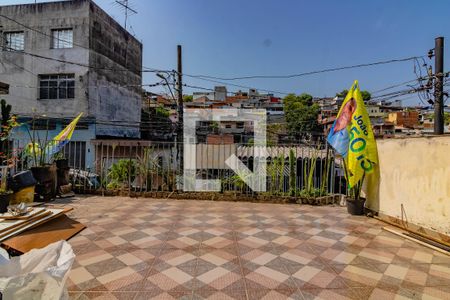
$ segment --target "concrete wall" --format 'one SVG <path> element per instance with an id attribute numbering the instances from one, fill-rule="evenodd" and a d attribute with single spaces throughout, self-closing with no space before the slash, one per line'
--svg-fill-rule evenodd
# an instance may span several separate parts
<path id="1" fill-rule="evenodd" d="M 89 109 L 92 115 L 96 115 L 96 136 L 109 136 L 133 138 L 140 138 L 140 133 L 141 109 L 142 103 L 140 95 L 134 91 L 130 89 L 108 81 L 104 77 L 100 77 L 95 73 L 91 73 L 89 77 Z"/>
<path id="2" fill-rule="evenodd" d="M 114 136 L 132 138 L 140 138 L 140 128 L 142 101 L 141 92 L 142 44 L 131 35 L 99 7 L 93 3 L 90 3 L 90 36 L 89 41 L 91 50 L 89 59 L 90 65 L 99 67 L 89 75 L 89 88 L 90 110 L 97 117 L 97 136 Z"/>
<path id="3" fill-rule="evenodd" d="M 450 235 L 450 136 L 379 140 L 377 141 L 380 166 L 380 173 L 379 190 L 372 193 L 370 198 L 369 207 L 383 214 L 407 221 L 413 224 L 436 231 L 443 234 Z"/>

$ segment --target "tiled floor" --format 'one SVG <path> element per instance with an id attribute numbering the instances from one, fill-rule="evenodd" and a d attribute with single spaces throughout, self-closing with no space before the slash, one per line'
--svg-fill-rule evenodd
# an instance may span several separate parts
<path id="1" fill-rule="evenodd" d="M 321 207 L 248 203 L 135 199 L 120 197 L 88 197 L 70 201 L 75 208 L 71 215 L 89 227 L 70 241 L 77 256 L 68 281 L 70 296 L 74 299 L 204 299 L 347 299 L 450 299 L 450 257 L 396 236 L 382 229 L 385 224 L 370 218 L 349 216 L 343 207 Z"/>

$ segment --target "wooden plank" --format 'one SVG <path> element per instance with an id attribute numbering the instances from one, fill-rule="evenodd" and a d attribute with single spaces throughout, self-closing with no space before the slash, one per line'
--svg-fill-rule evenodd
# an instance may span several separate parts
<path id="1" fill-rule="evenodd" d="M 52 212 L 48 210 L 40 214 L 35 216 L 30 219 L 26 220 L 2 220 L 0 223 L 0 236 L 7 232 L 8 232 L 15 229 L 15 228 L 19 228 L 23 225 L 29 222 L 33 222 L 33 221 L 46 216 L 49 214 L 52 214 Z"/>
<path id="2" fill-rule="evenodd" d="M 37 248 L 42 248 L 52 243 L 62 240 L 67 240 L 83 230 L 86 226 L 70 218 L 64 214 L 40 226 L 22 233 L 3 242 L 3 246 L 8 250 L 12 249 L 17 252 L 24 253 Z"/>
<path id="3" fill-rule="evenodd" d="M 45 208 L 33 208 L 29 207 L 28 209 L 29 209 L 27 213 L 25 215 L 15 216 L 12 215 L 8 212 L 1 214 L 0 215 L 0 219 L 7 220 L 27 220 L 37 215 L 45 212 Z"/>
<path id="4" fill-rule="evenodd" d="M 28 220 L 24 220 L 20 223 L 15 226 L 9 227 L 8 230 L 5 230 L 0 233 L 0 240 L 4 237 L 10 235 L 15 232 L 22 231 L 21 229 L 28 226 L 29 225 L 49 217 L 53 214 L 51 211 L 47 211 L 34 217 Z"/>
<path id="5" fill-rule="evenodd" d="M 21 223 L 20 227 L 16 227 L 6 233 L 2 233 L 0 237 L 0 241 L 1 241 L 5 240 L 22 232 L 26 230 L 29 230 L 62 215 L 71 210 L 73 209 L 71 208 L 67 208 L 69 209 L 47 209 L 52 213 L 49 215 L 39 219 L 35 218 L 31 220 L 27 220 L 25 223 Z"/>

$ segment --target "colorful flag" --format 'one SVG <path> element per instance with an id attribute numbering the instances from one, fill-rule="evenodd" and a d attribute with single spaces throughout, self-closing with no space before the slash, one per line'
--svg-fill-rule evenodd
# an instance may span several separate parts
<path id="1" fill-rule="evenodd" d="M 50 156 L 55 154 L 62 150 L 65 145 L 69 142 L 72 136 L 77 124 L 83 113 L 81 113 L 68 125 L 51 141 L 49 143 L 46 148 L 47 155 Z"/>
<path id="2" fill-rule="evenodd" d="M 355 81 L 344 100 L 333 125 L 330 131 L 327 139 L 329 143 L 345 160 L 347 168 L 347 180 L 350 188 L 354 187 L 363 177 L 369 175 L 374 172 L 375 166 L 378 162 L 377 148 L 369 117 L 363 101 L 359 87 L 358 81 Z"/>

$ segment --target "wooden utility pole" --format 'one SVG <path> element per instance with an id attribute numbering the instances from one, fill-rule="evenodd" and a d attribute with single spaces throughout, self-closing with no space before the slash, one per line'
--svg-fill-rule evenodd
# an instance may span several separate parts
<path id="1" fill-rule="evenodd" d="M 179 162 L 180 172 L 183 172 L 183 144 L 184 140 L 183 135 L 183 111 L 184 107 L 183 100 L 182 67 L 182 46 L 178 44 L 177 49 L 177 81 L 178 113 L 177 144 L 179 150 L 180 148 Z"/>
<path id="2" fill-rule="evenodd" d="M 434 97 L 435 97 L 434 106 L 435 110 L 434 115 L 434 133 L 439 135 L 444 133 L 444 112 L 443 91 L 444 69 L 444 37 L 437 37 L 435 40 L 435 74 Z"/>

